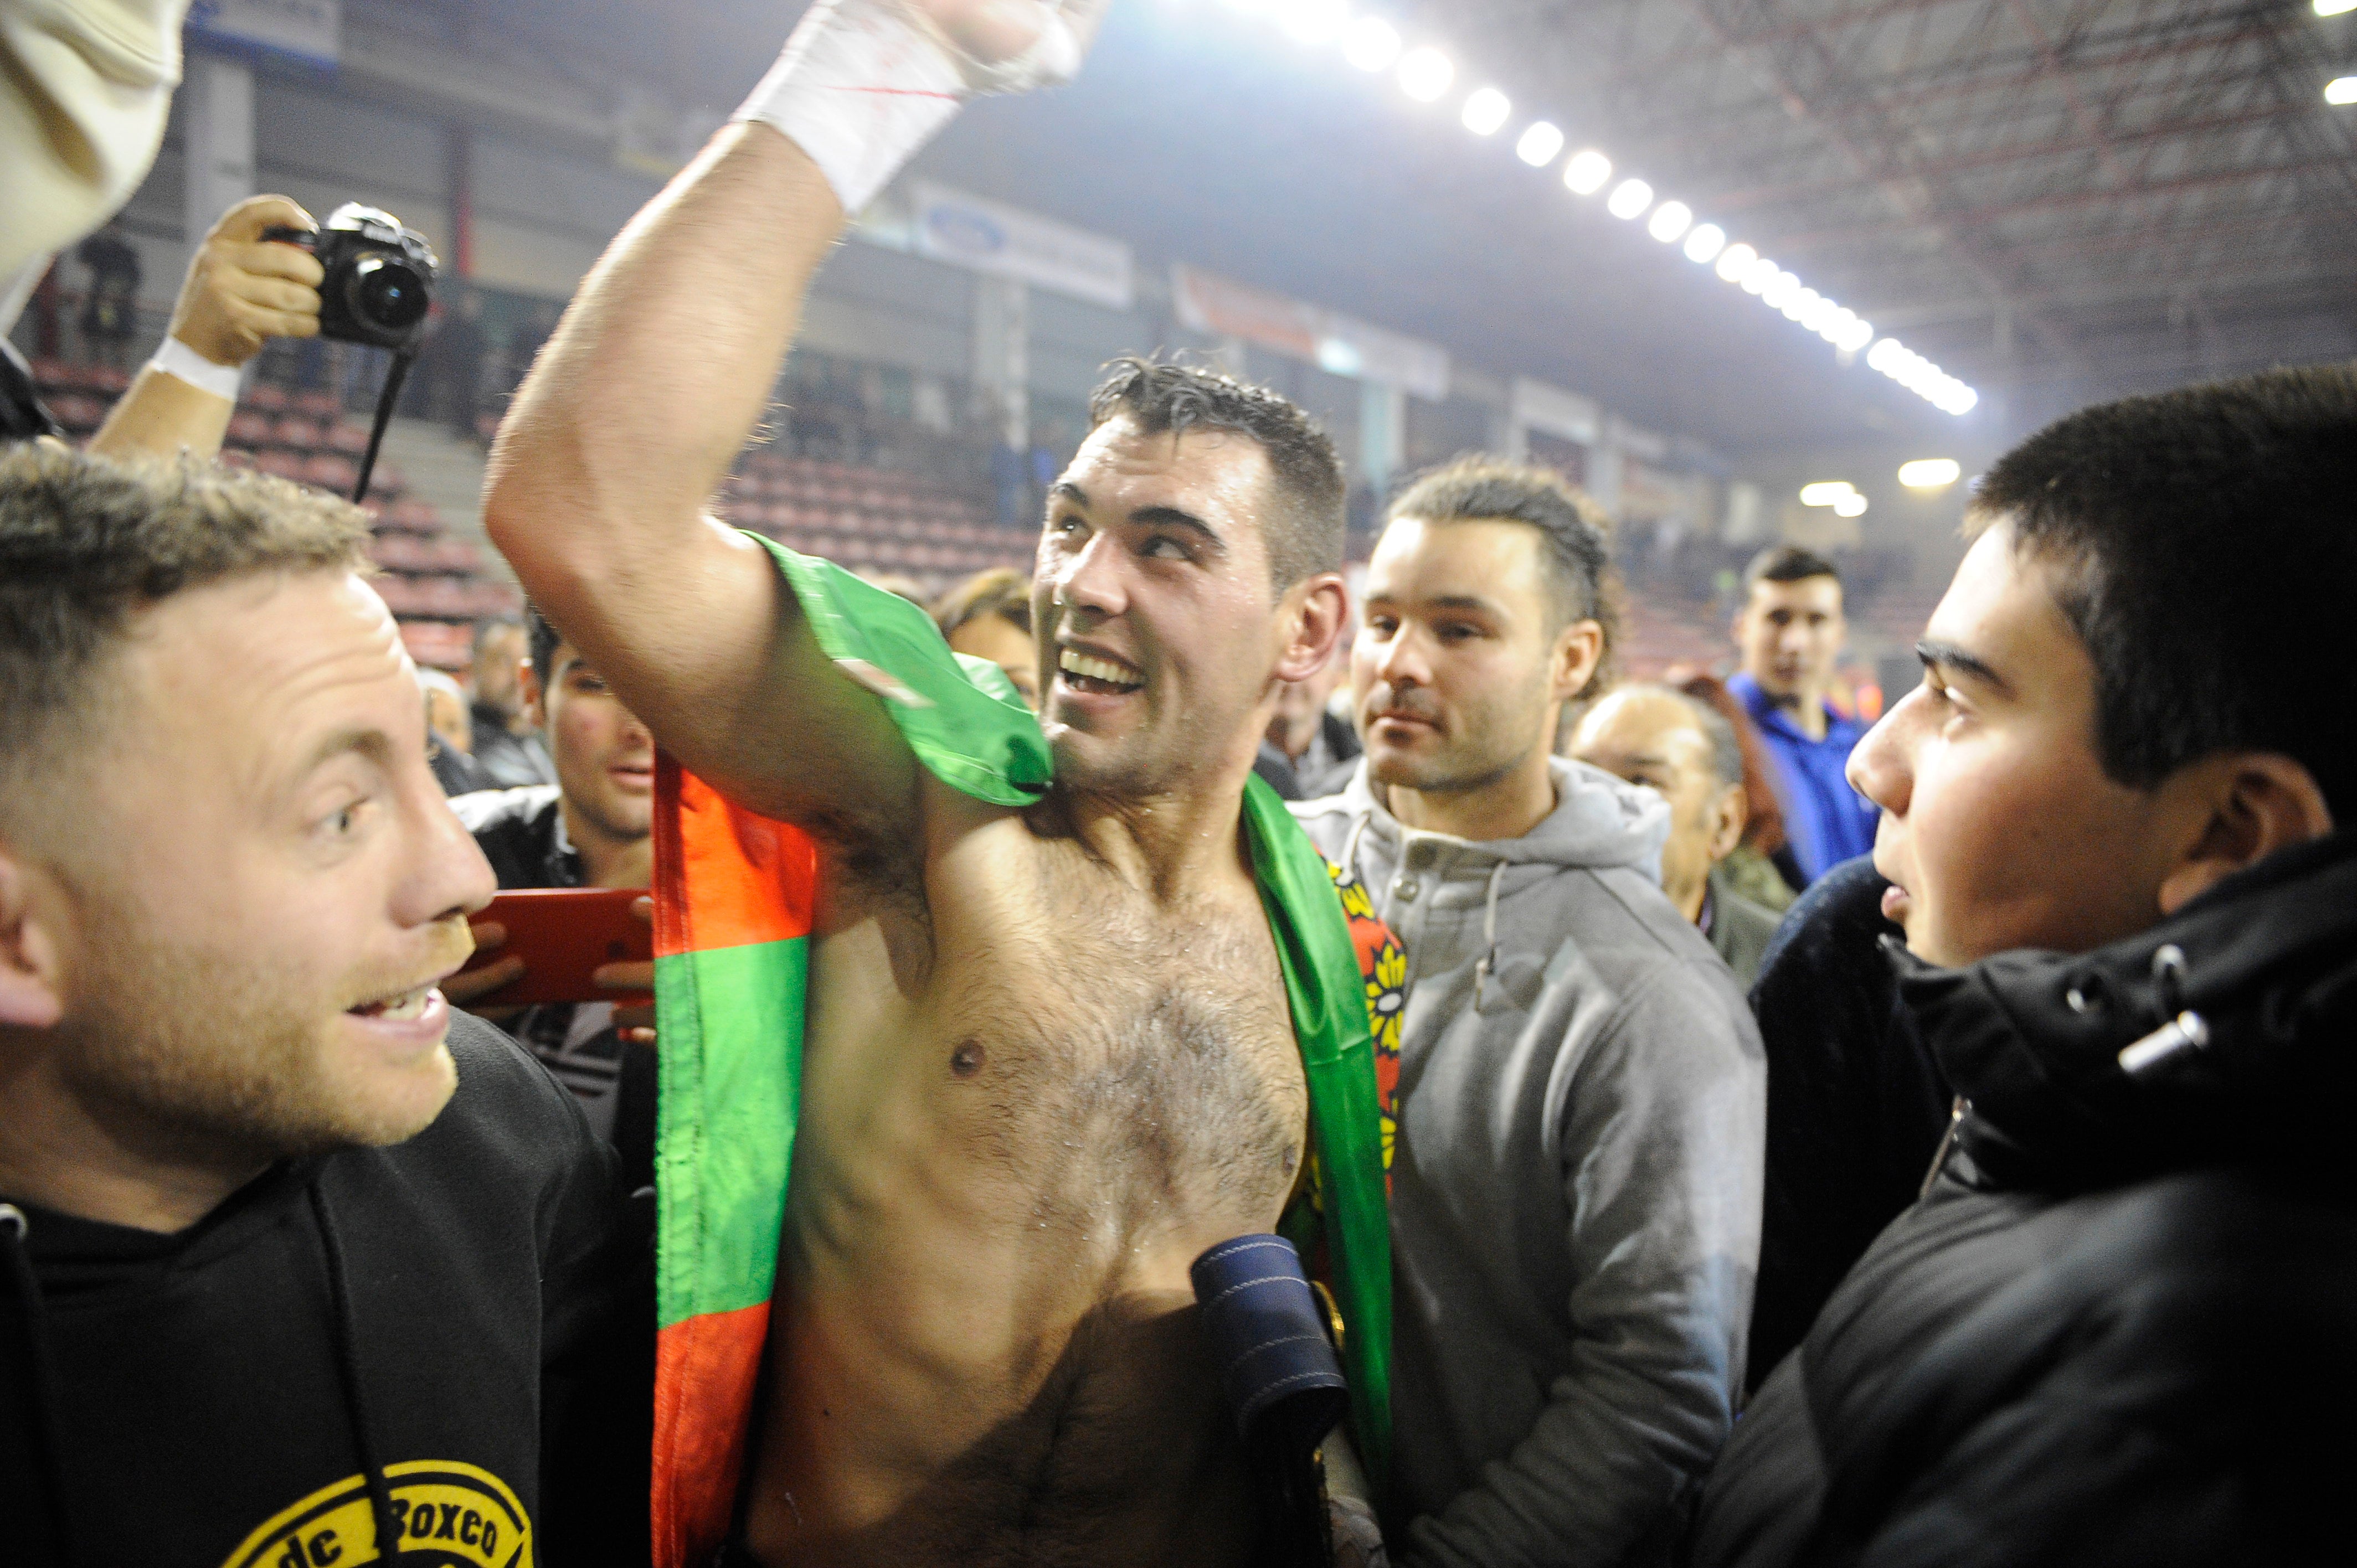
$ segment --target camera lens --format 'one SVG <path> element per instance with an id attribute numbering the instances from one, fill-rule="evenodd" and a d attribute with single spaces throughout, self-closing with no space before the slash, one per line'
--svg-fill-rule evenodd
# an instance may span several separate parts
<path id="1" fill-rule="evenodd" d="M 380 331 L 390 333 L 404 331 L 421 320 L 429 307 L 429 291 L 426 280 L 404 259 L 379 252 L 364 255 L 354 264 L 346 296 L 353 317 Z"/>

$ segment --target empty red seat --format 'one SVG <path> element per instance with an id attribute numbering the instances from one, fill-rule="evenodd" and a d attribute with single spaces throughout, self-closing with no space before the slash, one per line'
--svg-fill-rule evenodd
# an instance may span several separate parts
<path id="1" fill-rule="evenodd" d="M 291 449 L 308 452 L 321 444 L 321 432 L 317 422 L 298 413 L 288 413 L 274 421 L 269 438 L 277 445 Z"/>
<path id="2" fill-rule="evenodd" d="M 357 467 L 350 459 L 333 453 L 319 452 L 305 460 L 301 476 L 303 482 L 335 491 L 349 493 L 357 478 Z"/>
<path id="3" fill-rule="evenodd" d="M 450 671 L 463 670 L 472 662 L 472 630 L 468 625 L 432 620 L 404 620 L 399 627 L 400 633 L 413 658 L 421 665 Z"/>

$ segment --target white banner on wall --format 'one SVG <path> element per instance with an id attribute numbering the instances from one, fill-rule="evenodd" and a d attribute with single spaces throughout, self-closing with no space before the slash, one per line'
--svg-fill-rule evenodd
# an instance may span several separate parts
<path id="1" fill-rule="evenodd" d="M 1448 395 L 1450 364 L 1445 349 L 1325 309 L 1178 263 L 1172 268 L 1174 306 L 1180 322 L 1193 331 L 1242 339 L 1315 363 L 1331 373 L 1393 387 L 1437 403 Z"/>
<path id="2" fill-rule="evenodd" d="M 1134 299 L 1133 257 L 1125 244 L 1011 207 L 920 180 L 910 187 L 914 204 L 909 238 L 914 253 L 942 263 L 1015 280 L 1115 310 L 1128 309 Z"/>
<path id="3" fill-rule="evenodd" d="M 188 14 L 187 27 L 190 39 L 242 50 L 258 50 L 321 66 L 334 66 L 339 58 L 341 0 L 194 0 Z"/>

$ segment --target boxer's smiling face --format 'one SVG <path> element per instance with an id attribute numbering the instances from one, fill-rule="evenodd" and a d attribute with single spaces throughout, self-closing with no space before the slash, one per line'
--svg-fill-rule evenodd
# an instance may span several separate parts
<path id="1" fill-rule="evenodd" d="M 1255 725 L 1282 648 L 1262 520 L 1274 499 L 1274 473 L 1263 447 L 1246 435 L 1214 431 L 1145 434 L 1128 418 L 1115 418 L 1094 431 L 1052 491 L 1036 571 L 1034 608 L 1043 682 L 1041 713 L 1063 783 L 1088 792 L 1143 798 L 1183 789 L 1222 763 L 1239 729 Z"/>

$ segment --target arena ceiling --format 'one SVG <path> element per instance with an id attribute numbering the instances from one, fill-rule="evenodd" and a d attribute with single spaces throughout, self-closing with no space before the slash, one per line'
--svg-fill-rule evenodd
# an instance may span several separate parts
<path id="1" fill-rule="evenodd" d="M 2357 109 L 2326 105 L 2323 81 L 2357 69 L 2357 13 L 2322 19 L 2298 0 L 1353 0 L 1458 62 L 1458 91 L 1428 107 L 1220 0 L 1118 0 L 1094 60 L 1079 85 L 1037 101 L 985 105 L 927 157 L 926 172 L 1127 239 L 1150 257 L 1187 259 L 1445 343 L 1470 363 L 1590 392 L 1638 420 L 1743 455 L 1877 439 L 1994 444 L 2086 399 L 2273 364 L 2357 356 Z M 1514 99 L 1513 126 L 1542 115 L 1761 251 L 1982 391 L 1983 405 L 1962 422 L 1932 408 L 1544 176 L 1457 125 L 1453 104 L 1480 81 Z M 490 24 L 557 51 L 595 53 L 723 111 L 752 82 L 798 6 L 737 0 L 511 0 Z M 411 0 L 457 18 L 485 14 L 457 0 Z"/>
<path id="2" fill-rule="evenodd" d="M 2357 110 L 2325 103 L 2324 82 L 2356 67 L 2357 17 L 2319 18 L 2304 0 L 1493 0 L 1425 4 L 1429 21 L 1469 34 L 1467 52 L 1509 64 L 1532 91 L 1592 106 L 1590 118 L 1692 204 L 1968 380 L 2001 387 L 2111 390 L 2357 348 Z"/>

